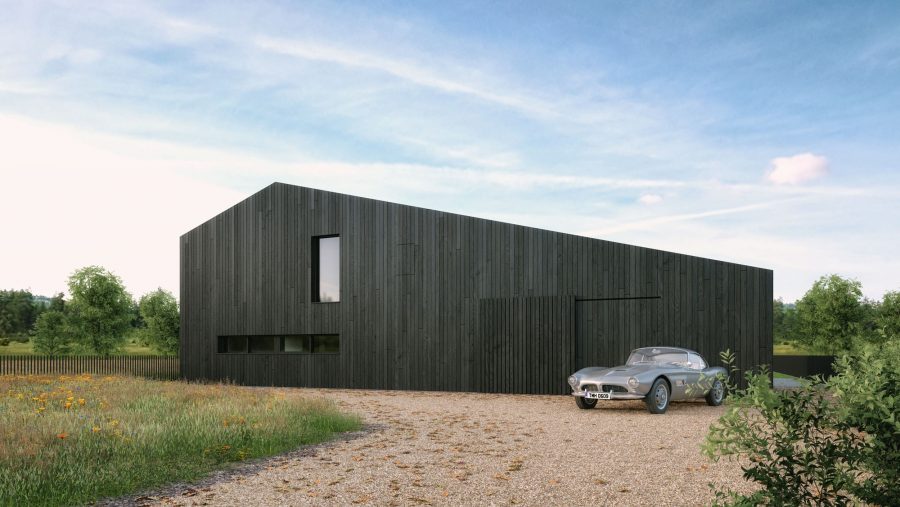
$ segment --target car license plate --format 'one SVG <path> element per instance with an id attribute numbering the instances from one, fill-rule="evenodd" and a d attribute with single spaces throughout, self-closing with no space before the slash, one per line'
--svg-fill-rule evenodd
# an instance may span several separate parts
<path id="1" fill-rule="evenodd" d="M 586 392 L 585 397 L 590 399 L 611 400 L 611 394 L 604 392 Z"/>

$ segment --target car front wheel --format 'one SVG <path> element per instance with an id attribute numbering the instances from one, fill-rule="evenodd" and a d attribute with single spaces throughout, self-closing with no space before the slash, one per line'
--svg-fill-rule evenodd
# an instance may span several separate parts
<path id="1" fill-rule="evenodd" d="M 722 381 L 718 379 L 716 379 L 708 393 L 706 395 L 706 401 L 708 405 L 713 406 L 718 406 L 722 404 L 725 398 L 726 394 L 725 387 Z"/>
<path id="2" fill-rule="evenodd" d="M 664 414 L 668 408 L 670 395 L 668 384 L 663 378 L 658 378 L 653 384 L 645 398 L 645 402 L 650 412 L 654 414 Z"/>
<path id="3" fill-rule="evenodd" d="M 593 409 L 597 403 L 597 399 L 589 399 L 582 397 L 575 397 L 576 405 L 581 409 Z"/>

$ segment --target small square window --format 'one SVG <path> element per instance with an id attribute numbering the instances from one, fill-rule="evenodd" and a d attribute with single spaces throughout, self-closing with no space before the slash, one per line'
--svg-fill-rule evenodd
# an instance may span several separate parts
<path id="1" fill-rule="evenodd" d="M 310 353 L 310 340 L 308 335 L 296 335 L 294 336 L 285 336 L 283 350 L 285 352 L 289 352 Z"/>
<path id="2" fill-rule="evenodd" d="M 243 353 L 247 352 L 247 336 L 220 336 L 218 340 L 218 353 Z"/>
<path id="3" fill-rule="evenodd" d="M 339 335 L 312 335 L 312 353 L 335 353 L 339 352 Z"/>
<path id="4" fill-rule="evenodd" d="M 249 338 L 249 352 L 252 353 L 276 352 L 277 348 L 276 345 L 277 337 L 273 336 L 253 336 Z"/>

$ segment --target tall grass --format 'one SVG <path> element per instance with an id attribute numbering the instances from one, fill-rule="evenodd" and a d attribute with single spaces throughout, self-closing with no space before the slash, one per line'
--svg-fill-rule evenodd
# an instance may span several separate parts
<path id="1" fill-rule="evenodd" d="M 64 505 L 79 504 L 106 497 L 123 495 L 171 482 L 197 479 L 229 462 L 277 454 L 303 445 L 324 441 L 336 433 L 360 428 L 359 418 L 342 414 L 328 402 L 288 397 L 271 390 L 251 390 L 225 385 L 208 385 L 156 381 L 126 377 L 94 377 L 87 375 L 66 377 L 0 376 L 0 505 Z"/>

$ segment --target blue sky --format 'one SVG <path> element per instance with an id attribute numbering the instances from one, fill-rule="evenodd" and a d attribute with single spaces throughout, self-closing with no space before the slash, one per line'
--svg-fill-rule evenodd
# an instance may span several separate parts
<path id="1" fill-rule="evenodd" d="M 47 293 L 63 290 L 67 274 L 81 265 L 99 263 L 119 273 L 136 296 L 160 285 L 177 293 L 178 235 L 274 180 L 772 268 L 777 296 L 796 300 L 818 276 L 832 272 L 859 279 L 870 298 L 900 287 L 900 233 L 900 29 L 900 5 L 892 2 L 746 2 L 442 2 L 107 3 L 0 2 L 0 214 L 28 218 L 7 223 L 0 284 Z"/>

